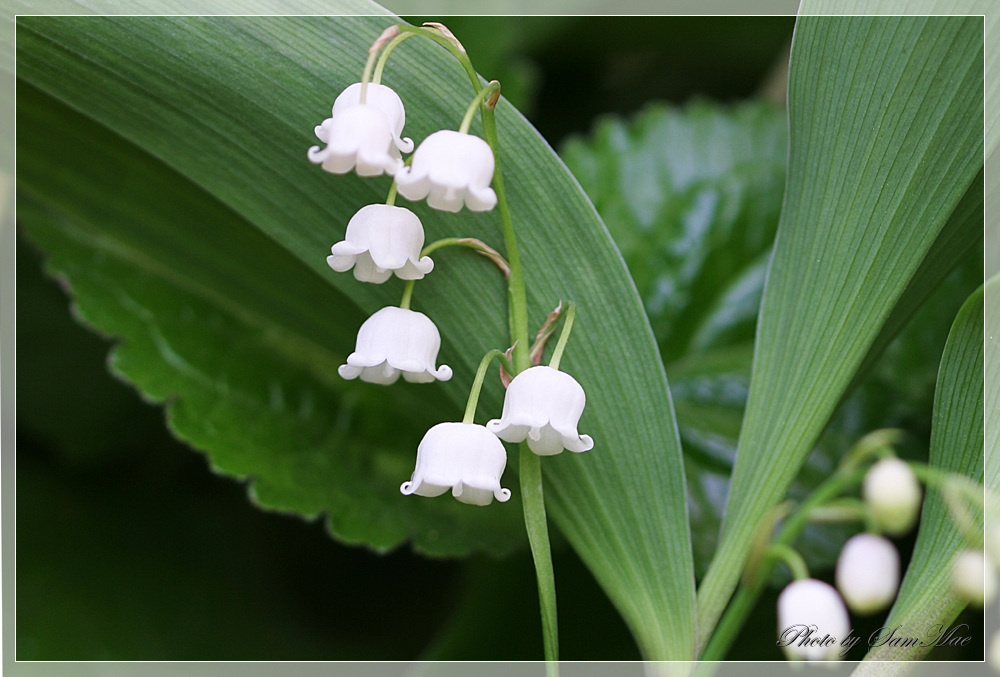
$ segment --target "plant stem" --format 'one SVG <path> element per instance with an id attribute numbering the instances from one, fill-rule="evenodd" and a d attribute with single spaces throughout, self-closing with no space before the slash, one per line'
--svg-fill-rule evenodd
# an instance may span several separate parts
<path id="1" fill-rule="evenodd" d="M 502 350 L 494 349 L 485 354 L 480 363 L 472 386 L 470 392 L 464 416 L 462 422 L 468 424 L 473 423 L 480 394 L 487 370 L 493 359 L 498 358 L 503 358 L 504 354 Z"/>
<path id="2" fill-rule="evenodd" d="M 391 53 L 401 42 L 414 35 L 414 33 L 401 33 L 388 42 L 384 48 L 375 67 L 374 73 L 372 77 L 372 82 L 376 84 L 380 84 L 384 68 L 388 58 Z"/>
<path id="3" fill-rule="evenodd" d="M 753 581 L 741 583 L 710 639 L 701 657 L 702 661 L 722 661 L 765 587 L 775 563 L 774 556 L 768 556 L 760 564 Z M 788 546 L 797 538 L 808 523 L 811 511 L 848 488 L 861 482 L 867 469 L 852 469 L 847 472 L 836 472 L 815 490 L 783 524 L 771 547 Z M 700 666 L 695 675 L 708 674 Z"/>
<path id="4" fill-rule="evenodd" d="M 397 182 L 393 178 L 386 200 L 385 204 L 389 206 L 394 206 L 397 193 Z"/>
<path id="5" fill-rule="evenodd" d="M 404 292 L 399 307 L 402 309 L 409 309 L 412 295 L 415 284 L 415 280 L 407 280 L 404 288 Z"/>
<path id="6" fill-rule="evenodd" d="M 767 552 L 768 556 L 784 562 L 795 580 L 804 580 L 809 578 L 809 574 L 807 566 L 800 554 L 789 545 L 776 543 L 769 547 Z"/>
<path id="7" fill-rule="evenodd" d="M 543 494 L 541 470 L 539 459 L 523 442 L 520 446 L 520 481 L 525 522 L 538 582 L 547 677 L 558 676 L 558 630 L 554 579 Z M 482 106 L 483 137 L 494 152 L 495 166 L 493 187 L 497 197 L 505 245 L 510 271 L 507 279 L 510 339 L 514 346 L 512 358 L 514 375 L 530 367 L 526 289 L 512 220 L 503 185 L 496 120 L 492 105 Z M 465 50 L 439 32 L 399 23 L 399 33 L 419 33 L 443 46 L 461 63 L 478 95 L 484 88 Z"/>
<path id="8" fill-rule="evenodd" d="M 467 109 L 464 115 L 459 128 L 457 131 L 464 134 L 468 133 L 473 118 L 475 113 L 488 97 L 500 91 L 500 83 L 494 80 L 489 83 L 486 87 L 479 90 Z"/>
<path id="9" fill-rule="evenodd" d="M 549 366 L 554 369 L 558 369 L 562 356 L 571 333 L 576 311 L 576 305 L 569 301 L 559 339 L 552 355 L 550 359 Z"/>

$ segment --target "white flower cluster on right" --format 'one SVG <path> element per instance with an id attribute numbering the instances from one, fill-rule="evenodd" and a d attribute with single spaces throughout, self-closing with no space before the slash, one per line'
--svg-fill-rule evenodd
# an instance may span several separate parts
<path id="1" fill-rule="evenodd" d="M 819 638 L 828 634 L 838 640 L 826 646 L 794 643 L 784 644 L 783 649 L 789 657 L 804 660 L 835 660 L 841 658 L 843 649 L 839 641 L 845 638 L 850 630 L 848 610 L 860 615 L 870 615 L 887 609 L 896 597 L 900 581 L 900 559 L 895 545 L 885 537 L 872 533 L 862 533 L 854 536 L 845 543 L 838 558 L 835 574 L 836 588 L 816 579 L 795 580 L 785 588 L 778 600 L 779 635 L 791 626 L 816 626 Z M 904 535 L 916 522 L 922 502 L 922 491 L 916 476 L 906 463 L 896 458 L 885 458 L 875 463 L 866 473 L 862 493 L 865 507 L 879 531 L 894 536 Z"/>

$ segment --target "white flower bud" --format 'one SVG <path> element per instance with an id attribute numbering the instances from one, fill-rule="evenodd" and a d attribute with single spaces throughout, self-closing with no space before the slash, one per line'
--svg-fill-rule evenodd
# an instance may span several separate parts
<path id="1" fill-rule="evenodd" d="M 864 499 L 880 528 L 889 535 L 900 535 L 909 531 L 917 520 L 922 498 L 921 487 L 914 473 L 906 463 L 896 458 L 886 458 L 873 465 L 866 474 L 863 487 Z"/>
<path id="2" fill-rule="evenodd" d="M 953 567 L 952 580 L 952 588 L 956 595 L 971 604 L 981 607 L 992 599 L 996 593 L 997 586 L 996 573 L 992 565 L 986 558 L 983 551 L 965 550 L 956 557 Z"/>
<path id="3" fill-rule="evenodd" d="M 850 609 L 858 614 L 870 614 L 885 609 L 896 596 L 899 583 L 899 557 L 895 546 L 887 539 L 870 534 L 859 534 L 846 541 L 838 559 L 836 571 L 836 581 L 837 587 Z"/>
<path id="4" fill-rule="evenodd" d="M 840 596 L 834 588 L 825 582 L 813 579 L 792 581 L 778 597 L 778 643 L 789 657 L 807 660 L 837 660 L 842 649 L 840 643 L 851 631 L 847 610 Z"/>

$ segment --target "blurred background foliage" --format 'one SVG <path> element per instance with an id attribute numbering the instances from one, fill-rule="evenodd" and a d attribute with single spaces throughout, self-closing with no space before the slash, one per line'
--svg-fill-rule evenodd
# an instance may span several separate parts
<path id="1" fill-rule="evenodd" d="M 17 257 L 18 659 L 105 660 L 535 659 L 542 653 L 531 558 L 523 552 L 502 560 L 480 557 L 459 561 L 422 559 L 403 548 L 384 556 L 331 541 L 320 524 L 262 512 L 251 504 L 242 485 L 210 473 L 204 459 L 168 435 L 161 412 L 111 376 L 104 365 L 110 343 L 73 323 L 65 294 L 42 273 L 42 258 L 27 242 L 19 239 Z M 502 81 L 504 93 L 560 152 L 594 202 L 619 246 L 647 308 L 669 376 L 686 457 L 697 572 L 702 573 L 714 546 L 749 377 L 756 312 L 781 205 L 785 165 L 784 71 L 794 18 L 619 17 L 451 17 L 446 20 L 484 76 Z M 845 402 L 814 451 L 793 493 L 807 492 L 856 438 L 874 427 L 899 426 L 909 432 L 905 455 L 926 455 L 935 374 L 951 318 L 981 278 L 981 250 L 966 259 Z M 628 631 L 586 569 L 555 537 L 562 652 L 567 660 L 638 659 Z M 730 659 L 775 659 L 773 599 L 765 599 Z M 829 528 L 809 530 L 803 550 L 816 570 L 828 570 L 847 533 Z M 435 18 L 407 17 L 413 24 Z"/>

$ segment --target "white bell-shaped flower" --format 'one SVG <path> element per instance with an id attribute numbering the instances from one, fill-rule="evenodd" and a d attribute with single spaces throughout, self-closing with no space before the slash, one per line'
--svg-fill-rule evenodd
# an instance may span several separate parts
<path id="1" fill-rule="evenodd" d="M 345 272 L 354 267 L 354 275 L 359 281 L 378 283 L 385 282 L 394 272 L 400 279 L 417 280 L 432 271 L 434 263 L 429 257 L 419 257 L 424 243 L 424 232 L 419 218 L 408 209 L 384 204 L 372 204 L 364 207 L 353 216 L 347 226 L 345 240 L 334 244 L 326 261 L 334 271 Z"/>
<path id="2" fill-rule="evenodd" d="M 564 448 L 574 452 L 584 452 L 593 448 L 594 442 L 590 436 L 578 434 L 577 427 L 586 403 L 585 392 L 578 382 L 570 375 L 548 366 L 536 366 L 519 373 L 510 383 L 506 392 L 501 418 L 489 421 L 486 427 L 504 441 L 516 443 L 526 440 L 531 451 L 538 455 L 548 456 L 560 453 Z"/>
<path id="3" fill-rule="evenodd" d="M 495 164 L 492 149 L 484 140 L 476 136 L 451 130 L 440 130 L 427 137 L 417 148 L 412 157 L 412 164 L 397 174 L 396 179 L 399 194 L 410 200 L 420 200 L 426 197 L 429 207 L 451 212 L 459 212 L 464 204 L 470 211 L 488 211 L 496 205 L 497 197 L 490 185 L 494 174 Z"/>
<path id="4" fill-rule="evenodd" d="M 412 152 L 414 145 L 412 140 L 408 138 L 402 138 L 402 133 L 405 122 L 405 110 L 401 99 L 389 86 L 369 82 L 366 91 L 365 104 L 373 106 L 383 112 L 389 122 L 393 136 L 394 156 L 399 158 L 400 152 L 405 153 Z M 352 106 L 359 104 L 362 85 L 358 82 L 349 86 L 338 96 L 333 105 L 331 117 L 336 117 L 338 113 Z M 322 142 L 328 142 L 321 125 L 316 127 L 316 135 Z"/>
<path id="5" fill-rule="evenodd" d="M 454 497 L 464 503 L 483 506 L 490 504 L 494 498 L 505 503 L 511 496 L 510 490 L 501 487 L 500 480 L 507 461 L 506 452 L 500 440 L 483 426 L 471 423 L 446 422 L 435 425 L 426 433 L 418 446 L 415 469 L 410 480 L 401 485 L 400 490 L 403 494 L 430 497 L 439 496 L 450 489 Z"/>
<path id="6" fill-rule="evenodd" d="M 965 550 L 958 555 L 953 565 L 952 580 L 952 589 L 962 600 L 981 608 L 995 596 L 997 588 L 997 575 L 992 565 L 986 558 L 983 551 Z"/>
<path id="7" fill-rule="evenodd" d="M 316 136 L 327 144 L 325 148 L 314 146 L 308 150 L 307 158 L 315 164 L 320 164 L 324 170 L 336 174 L 343 174 L 355 169 L 358 175 L 365 177 L 396 174 L 403 166 L 394 138 L 391 122 L 384 112 L 374 105 L 366 103 L 343 107 L 316 128 Z"/>
<path id="8" fill-rule="evenodd" d="M 846 542 L 839 556 L 836 569 L 836 584 L 843 598 L 851 610 L 860 614 L 870 614 L 885 609 L 895 598 L 899 583 L 899 555 L 893 543 L 886 539 L 872 534 L 863 533 L 854 536 Z"/>
<path id="9" fill-rule="evenodd" d="M 445 365 L 435 367 L 441 341 L 439 332 L 433 322 L 423 313 L 391 306 L 380 309 L 364 322 L 359 330 L 355 352 L 348 356 L 346 364 L 339 366 L 338 373 L 344 378 L 350 380 L 360 376 L 362 381 L 386 385 L 394 383 L 401 373 L 406 381 L 417 383 L 427 383 L 435 380 L 446 381 L 452 377 L 452 369 Z"/>
<path id="10" fill-rule="evenodd" d="M 839 644 L 851 632 L 848 613 L 840 596 L 831 585 L 815 579 L 793 580 L 778 597 L 778 644 L 789 657 L 807 660 L 836 660 L 843 649 Z"/>
<path id="11" fill-rule="evenodd" d="M 908 532 L 914 525 L 918 516 L 922 498 L 922 490 L 916 477 L 908 465 L 896 457 L 882 459 L 874 464 L 866 474 L 863 486 L 863 496 L 879 527 L 888 534 L 896 536 Z"/>

